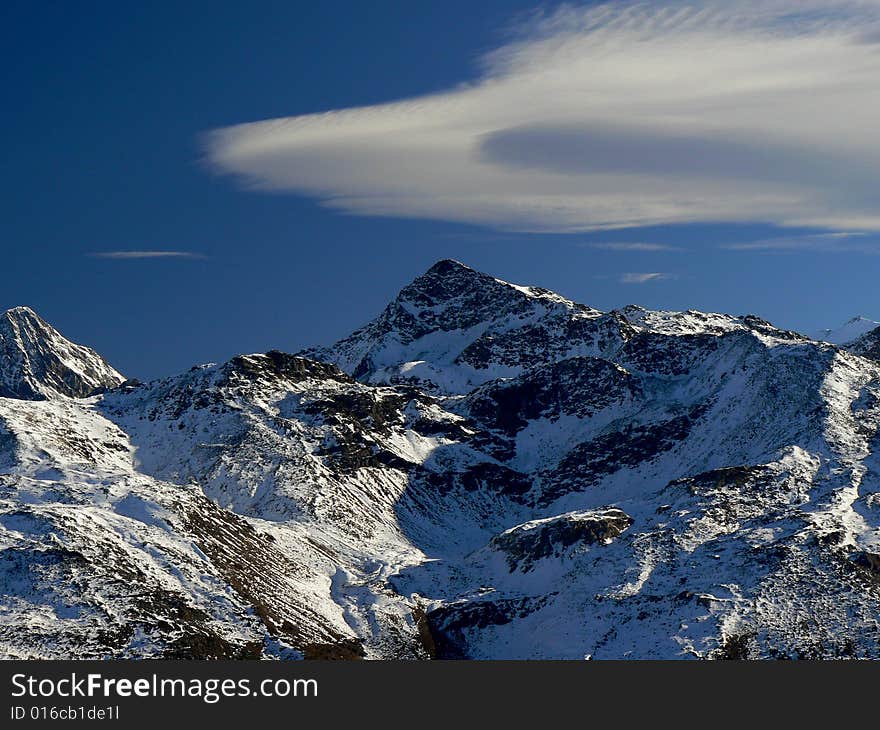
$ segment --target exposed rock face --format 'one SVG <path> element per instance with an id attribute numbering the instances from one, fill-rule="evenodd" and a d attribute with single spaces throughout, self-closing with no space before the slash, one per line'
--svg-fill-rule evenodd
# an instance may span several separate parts
<path id="1" fill-rule="evenodd" d="M 125 379 L 92 349 L 71 343 L 27 307 L 17 307 L 0 315 L 0 398 L 42 399 L 60 395 L 75 397 L 85 397 L 100 389 L 114 387 Z"/>
<path id="2" fill-rule="evenodd" d="M 573 546 L 584 547 L 596 544 L 608 544 L 632 524 L 633 520 L 618 508 L 583 512 L 571 512 L 554 517 L 531 521 L 508 529 L 490 541 L 490 547 L 504 553 L 511 572 L 517 569 L 526 572 L 532 570 L 536 562 L 551 557 L 559 559 Z"/>
<path id="3" fill-rule="evenodd" d="M 880 363 L 854 352 L 779 329 L 761 319 L 695 312 L 652 312 L 633 305 L 605 314 L 539 288 L 515 286 L 444 260 L 403 290 L 376 320 L 336 345 L 295 355 L 273 352 L 238 357 L 150 383 L 125 381 L 88 349 L 61 343 L 42 320 L 22 312 L 7 320 L 0 414 L 0 582 L 8 589 L 0 603 L 0 654 L 7 656 L 427 658 L 674 658 L 877 657 L 880 653 Z"/>
<path id="4" fill-rule="evenodd" d="M 856 354 L 875 360 L 880 360 L 880 328 L 875 328 L 855 340 L 844 345 L 846 349 Z"/>
<path id="5" fill-rule="evenodd" d="M 577 335 L 598 312 L 540 288 L 514 286 L 473 270 L 457 261 L 443 260 L 406 287 L 375 321 L 333 346 L 307 351 L 304 356 L 337 364 L 345 371 L 366 382 L 409 382 L 431 391 L 445 393 L 465 393 L 475 386 L 498 377 L 519 372 L 537 359 L 546 361 L 548 350 L 560 356 L 571 348 L 567 341 Z"/>

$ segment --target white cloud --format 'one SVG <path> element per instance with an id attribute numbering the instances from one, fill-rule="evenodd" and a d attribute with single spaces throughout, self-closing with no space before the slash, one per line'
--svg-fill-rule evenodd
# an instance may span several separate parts
<path id="1" fill-rule="evenodd" d="M 479 78 L 447 92 L 386 104 L 247 124 L 216 130 L 207 136 L 207 157 L 217 171 L 237 175 L 248 187 L 310 195 L 337 210 L 353 214 L 441 219 L 519 231 L 570 232 L 686 222 L 747 221 L 848 230 L 880 230 L 880 151 L 875 140 L 880 121 L 880 0 L 670 0 L 651 2 L 620 1 L 584 8 L 566 6 L 550 14 L 536 14 L 514 39 L 481 59 Z"/>
<path id="2" fill-rule="evenodd" d="M 205 258 L 204 255 L 192 252 L 184 251 L 157 251 L 116 251 L 94 252 L 87 255 L 97 258 L 118 259 L 139 259 L 172 258 L 201 259 Z"/>
<path id="3" fill-rule="evenodd" d="M 880 254 L 880 246 L 877 241 L 870 238 L 863 232 L 838 232 L 834 233 L 794 236 L 783 236 L 725 245 L 721 247 L 729 250 L 750 251 L 775 251 L 779 252 L 794 251 L 810 251 L 815 252 Z"/>
<path id="4" fill-rule="evenodd" d="M 646 273 L 625 273 L 620 276 L 619 283 L 630 284 L 643 284 L 651 281 L 662 280 L 673 278 L 671 274 L 659 272 L 648 272 Z"/>
<path id="5" fill-rule="evenodd" d="M 682 249 L 678 247 L 664 244 L 641 242 L 600 242 L 587 244 L 591 248 L 615 251 L 630 252 L 658 252 L 681 251 Z"/>

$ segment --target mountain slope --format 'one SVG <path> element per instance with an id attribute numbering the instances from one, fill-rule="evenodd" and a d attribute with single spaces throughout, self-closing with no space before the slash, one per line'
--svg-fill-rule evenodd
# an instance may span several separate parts
<path id="1" fill-rule="evenodd" d="M 880 360 L 880 326 L 870 330 L 853 340 L 842 346 L 848 351 L 856 354 L 876 361 Z"/>
<path id="2" fill-rule="evenodd" d="M 847 346 L 853 343 L 866 334 L 880 327 L 880 323 L 870 319 L 860 316 L 852 318 L 839 327 L 834 329 L 824 329 L 815 334 L 815 339 L 827 342 L 841 346 Z"/>
<path id="3" fill-rule="evenodd" d="M 198 487 L 159 481 L 135 471 L 130 438 L 87 403 L 68 400 L 34 401 L 0 399 L 0 436 L 7 460 L 0 476 L 0 569 L 6 594 L 0 624 L 0 652 L 10 657 L 85 658 L 143 657 L 226 658 L 325 651 L 355 638 L 340 616 L 317 616 L 300 568 L 280 550 L 268 532 L 209 501 Z M 265 642 L 270 625 L 274 640 Z"/>
<path id="4" fill-rule="evenodd" d="M 562 340 L 573 337 L 599 313 L 543 289 L 515 286 L 475 271 L 457 261 L 445 260 L 439 262 L 401 291 L 377 319 L 333 346 L 306 351 L 304 357 L 337 364 L 342 370 L 368 383 L 409 382 L 439 393 L 465 393 L 474 386 L 495 378 L 517 374 L 539 352 L 550 350 L 560 355 L 572 349 Z"/>
<path id="5" fill-rule="evenodd" d="M 84 397 L 101 388 L 114 387 L 125 379 L 92 349 L 70 342 L 27 307 L 17 307 L 0 315 L 0 397 L 31 399 L 42 399 L 60 395 L 75 397 Z"/>
<path id="6" fill-rule="evenodd" d="M 129 383 L 86 399 L 0 400 L 0 559 L 10 591 L 0 606 L 0 653 L 9 656 L 164 656 L 558 658 L 715 658 L 878 657 L 880 651 L 880 363 L 775 327 L 761 319 L 694 312 L 653 312 L 633 306 L 605 314 L 539 288 L 511 285 L 452 261 L 441 261 L 403 290 L 375 321 L 335 345 L 294 356 L 277 352 L 243 356 L 143 385 Z"/>

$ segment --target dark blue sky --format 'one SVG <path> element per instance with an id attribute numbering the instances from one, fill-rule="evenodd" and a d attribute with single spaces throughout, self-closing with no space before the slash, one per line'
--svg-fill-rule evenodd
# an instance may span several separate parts
<path id="1" fill-rule="evenodd" d="M 810 232 L 756 225 L 695 225 L 570 235 L 509 234 L 453 223 L 344 216 L 297 196 L 242 191 L 232 178 L 213 175 L 200 160 L 199 133 L 230 124 L 383 102 L 447 88 L 474 78 L 476 58 L 501 43 L 510 18 L 534 4 L 508 1 L 436 2 L 231 3 L 7 2 L 0 9 L 4 112 L 0 120 L 5 148 L 0 225 L 3 275 L 0 308 L 29 304 L 71 338 L 96 348 L 127 375 L 144 378 L 173 373 L 198 363 L 271 348 L 290 350 L 334 340 L 372 318 L 397 290 L 439 258 L 451 257 L 514 282 L 541 285 L 604 310 L 634 302 L 653 308 L 698 309 L 759 314 L 782 326 L 809 330 L 835 325 L 854 314 L 880 316 L 876 294 L 877 256 L 858 253 L 736 251 L 718 246 Z M 177 250 L 198 252 L 204 259 L 96 259 L 90 253 L 123 250 Z M 591 242 L 659 242 L 682 248 L 677 251 L 622 251 L 591 248 Z M 620 282 L 624 272 L 669 272 L 676 276 L 636 285 Z"/>

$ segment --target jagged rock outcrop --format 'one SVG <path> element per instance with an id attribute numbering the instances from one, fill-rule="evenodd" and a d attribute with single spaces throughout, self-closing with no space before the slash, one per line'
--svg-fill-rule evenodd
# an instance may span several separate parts
<path id="1" fill-rule="evenodd" d="M 68 341 L 28 307 L 17 307 L 0 315 L 0 398 L 42 399 L 58 395 L 74 397 L 85 397 L 99 390 L 119 385 L 125 379 L 92 349 Z"/>
<path id="2" fill-rule="evenodd" d="M 632 524 L 633 520 L 620 509 L 607 509 L 582 512 L 572 512 L 540 520 L 536 520 L 512 527 L 492 539 L 489 544 L 492 549 L 502 552 L 511 571 L 518 570 L 525 572 L 532 570 L 536 562 L 550 557 L 559 559 L 573 546 L 584 547 L 596 544 L 610 543 Z"/>

